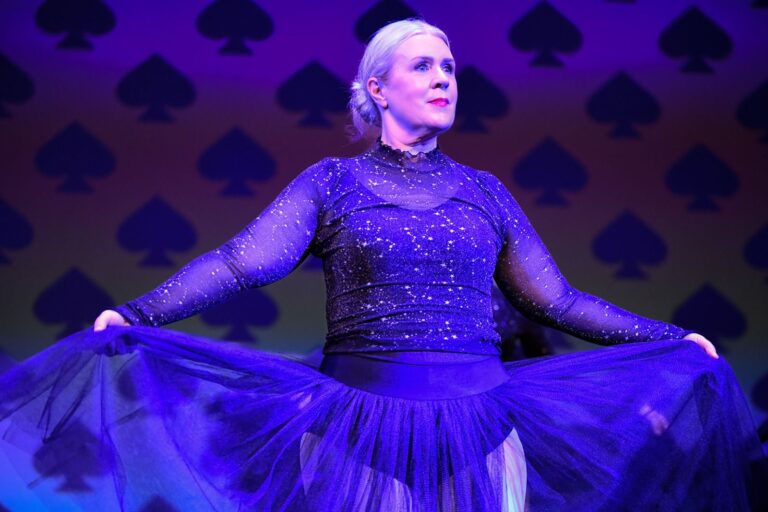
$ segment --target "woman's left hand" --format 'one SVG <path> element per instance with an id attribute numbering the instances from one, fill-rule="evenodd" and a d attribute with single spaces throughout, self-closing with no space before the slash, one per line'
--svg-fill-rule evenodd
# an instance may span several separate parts
<path id="1" fill-rule="evenodd" d="M 701 335 L 696 333 L 692 333 L 685 336 L 684 339 L 692 341 L 700 346 L 712 357 L 716 359 L 719 358 L 715 347 L 708 339 Z"/>

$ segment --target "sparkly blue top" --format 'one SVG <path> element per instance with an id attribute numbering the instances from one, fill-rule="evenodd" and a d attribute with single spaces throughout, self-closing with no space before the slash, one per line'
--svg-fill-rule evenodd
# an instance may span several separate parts
<path id="1" fill-rule="evenodd" d="M 499 354 L 500 337 L 493 327 L 491 292 L 494 279 L 508 300 L 526 316 L 598 344 L 610 344 L 680 338 L 691 332 L 667 323 L 639 316 L 570 286 L 510 192 L 495 175 L 456 163 L 439 149 L 413 155 L 377 142 L 369 151 L 352 158 L 327 158 L 302 171 L 254 221 L 222 246 L 196 258 L 160 286 L 141 297 L 116 308 L 131 324 L 160 326 L 197 313 L 247 288 L 263 286 L 285 277 L 311 253 L 323 259 L 327 293 L 326 311 L 328 330 L 324 353 L 388 351 L 435 351 L 486 354 Z"/>

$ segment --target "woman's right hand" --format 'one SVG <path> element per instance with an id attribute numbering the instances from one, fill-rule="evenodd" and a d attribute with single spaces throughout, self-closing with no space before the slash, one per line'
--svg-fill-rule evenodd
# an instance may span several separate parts
<path id="1" fill-rule="evenodd" d="M 94 322 L 93 329 L 95 331 L 101 331 L 112 325 L 119 326 L 130 326 L 130 324 L 119 312 L 112 310 L 105 310 L 98 316 Z"/>

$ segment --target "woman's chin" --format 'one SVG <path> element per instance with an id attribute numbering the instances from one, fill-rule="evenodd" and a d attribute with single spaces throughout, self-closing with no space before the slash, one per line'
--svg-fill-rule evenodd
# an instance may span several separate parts
<path id="1" fill-rule="evenodd" d="M 449 120 L 445 120 L 436 122 L 432 124 L 428 127 L 428 131 L 431 137 L 437 136 L 447 131 L 452 127 L 454 123 L 454 119 L 452 118 Z"/>

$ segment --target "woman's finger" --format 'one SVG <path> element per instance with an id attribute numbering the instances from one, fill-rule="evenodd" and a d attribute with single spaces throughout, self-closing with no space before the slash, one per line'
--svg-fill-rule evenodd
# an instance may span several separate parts
<path id="1" fill-rule="evenodd" d="M 104 330 L 106 327 L 106 319 L 105 321 L 104 316 L 103 314 L 98 316 L 94 322 L 93 329 L 96 332 Z"/>
<path id="2" fill-rule="evenodd" d="M 719 356 L 717 354 L 716 350 L 712 344 L 707 340 L 706 339 L 702 341 L 701 340 L 698 344 L 707 352 L 707 354 L 714 358 L 718 358 Z"/>
<path id="3" fill-rule="evenodd" d="M 105 310 L 98 316 L 94 322 L 94 326 L 93 327 L 94 331 L 100 331 L 105 329 L 111 325 L 126 326 L 130 324 L 117 312 L 112 310 Z"/>
<path id="4" fill-rule="evenodd" d="M 692 333 L 683 338 L 691 341 L 695 343 L 704 349 L 707 353 L 707 354 L 716 359 L 719 358 L 715 346 L 708 339 L 701 335 L 697 333 Z"/>

